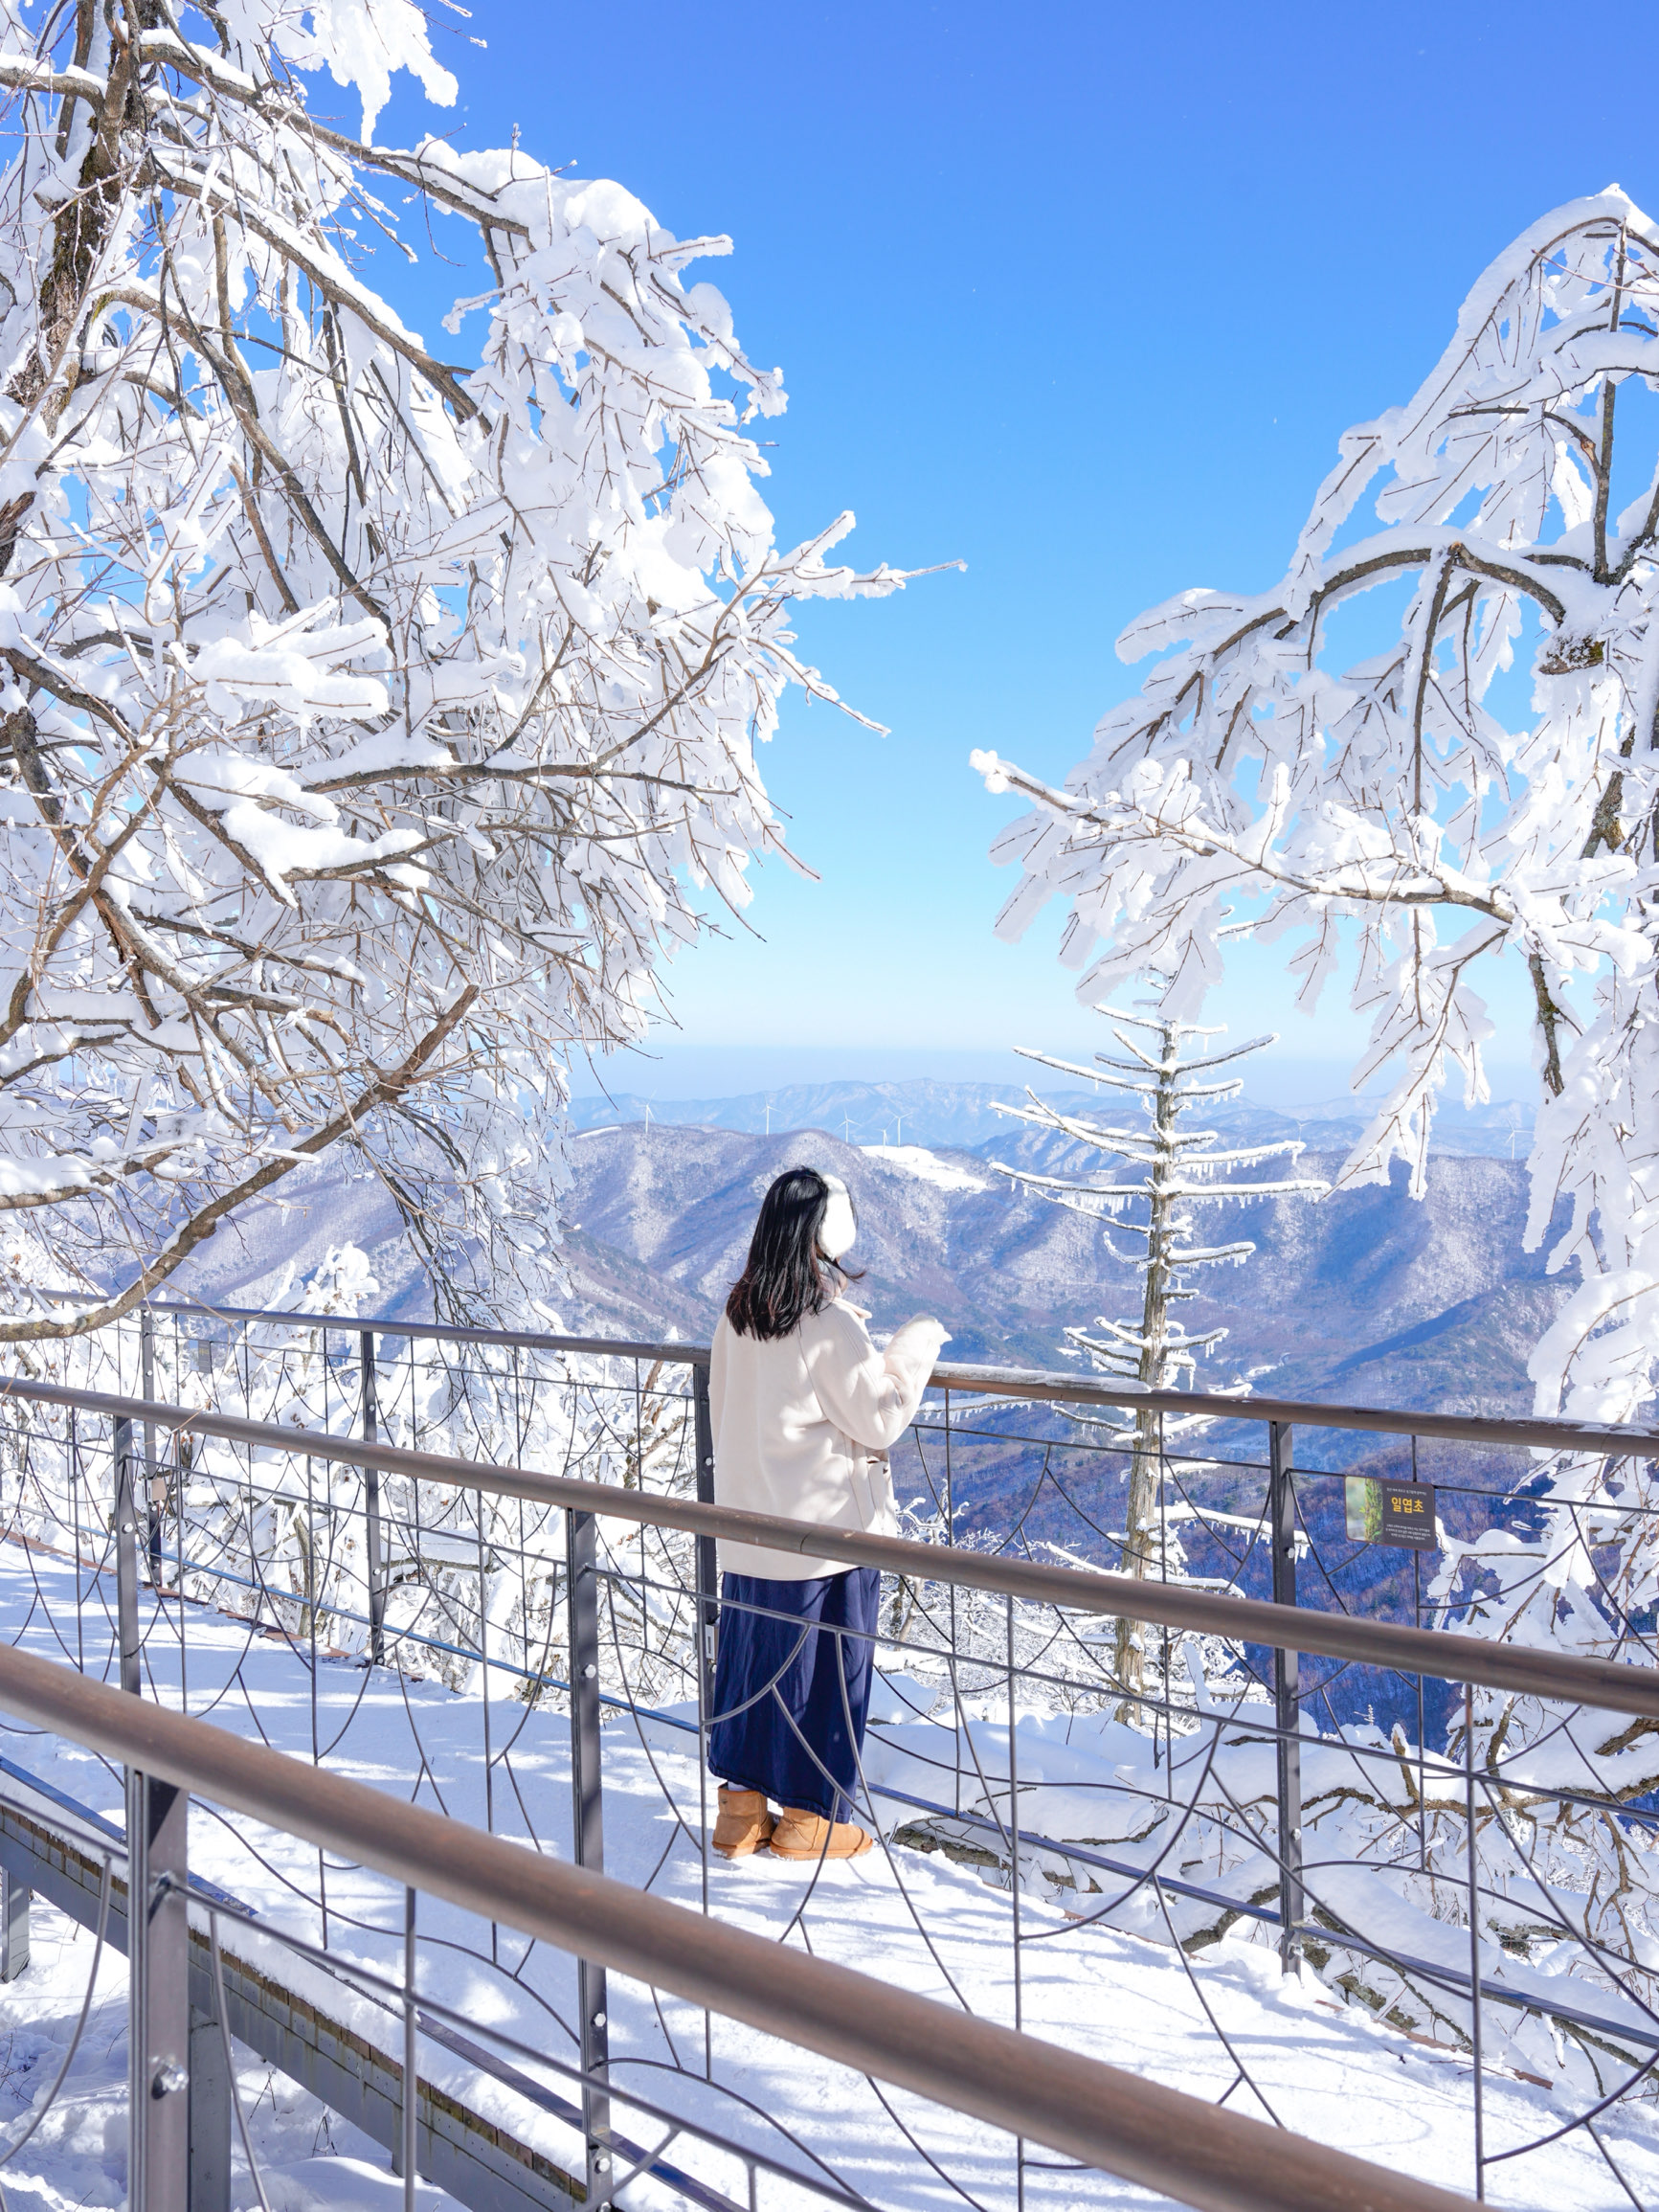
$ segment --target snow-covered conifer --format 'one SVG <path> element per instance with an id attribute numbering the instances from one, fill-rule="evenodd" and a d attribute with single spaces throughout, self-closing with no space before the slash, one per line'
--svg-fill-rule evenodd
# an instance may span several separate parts
<path id="1" fill-rule="evenodd" d="M 160 0 L 0 1 L 0 84 L 10 92 L 13 157 L 0 194 L 0 1209 L 50 1210 L 56 1269 L 101 1278 L 124 1260 L 131 1289 L 71 1315 L 11 1308 L 0 1339 L 93 1327 L 149 1291 L 227 1215 L 331 1146 L 347 1145 L 388 1184 L 452 1300 L 538 1269 L 557 1195 L 561 1055 L 639 1035 L 661 955 L 697 936 L 702 893 L 741 904 L 750 857 L 782 846 L 755 761 L 788 683 L 835 698 L 794 650 L 791 609 L 804 598 L 888 593 L 905 579 L 831 565 L 850 517 L 784 551 L 755 484 L 767 467 L 745 424 L 784 407 L 780 376 L 747 360 L 719 292 L 683 273 L 725 239 L 676 239 L 619 184 L 572 180 L 524 152 L 372 143 L 394 71 L 409 70 L 437 102 L 456 96 L 412 0 L 226 0 L 193 9 Z M 392 301 L 405 261 L 439 254 L 468 269 L 470 286 L 435 345 Z M 324 120 L 314 72 L 361 96 L 357 128 Z"/>
<path id="2" fill-rule="evenodd" d="M 1243 1078 L 1214 1072 L 1276 1041 L 1265 1036 L 1227 1050 L 1188 1055 L 1188 1040 L 1219 1036 L 1222 1030 L 1101 1006 L 1124 1057 L 1096 1054 L 1092 1065 L 1079 1065 L 1021 1048 L 1021 1057 L 1136 1097 L 1147 1116 L 1144 1125 L 1108 1126 L 1061 1111 L 1028 1090 L 1024 1107 L 997 1104 L 995 1111 L 1128 1164 L 1136 1174 L 1086 1180 L 990 1162 L 1014 1183 L 1058 1205 L 1108 1225 L 1105 1245 L 1113 1259 L 1131 1263 L 1143 1277 L 1142 1311 L 1132 1319 L 1096 1318 L 1095 1328 L 1068 1327 L 1065 1335 L 1102 1372 L 1142 1389 L 1168 1390 L 1193 1387 L 1198 1359 L 1226 1337 L 1224 1327 L 1192 1334 L 1172 1308 L 1200 1295 L 1186 1279 L 1191 1270 L 1245 1263 L 1256 1248 L 1247 1239 L 1210 1242 L 1199 1231 L 1194 1207 L 1323 1194 L 1326 1184 L 1306 1176 L 1240 1182 L 1235 1175 L 1289 1154 L 1292 1165 L 1305 1146 L 1296 1139 L 1216 1149 L 1217 1131 L 1180 1127 L 1186 1113 L 1238 1095 Z M 1138 1577 L 1179 1574 L 1185 1565 L 1177 1525 L 1196 1509 L 1163 1499 L 1168 1441 L 1206 1424 L 1205 1414 L 1171 1415 L 1145 1408 L 1123 1419 L 1122 1430 L 1130 1448 L 1121 1571 Z M 1145 1687 L 1144 1642 L 1141 1624 L 1120 1618 L 1115 1629 L 1116 1679 L 1130 1692 Z M 1116 1248 L 1110 1230 L 1140 1240 L 1127 1252 Z"/>

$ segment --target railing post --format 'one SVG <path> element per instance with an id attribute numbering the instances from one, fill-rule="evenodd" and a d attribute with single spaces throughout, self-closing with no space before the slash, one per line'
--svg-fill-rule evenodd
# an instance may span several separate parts
<path id="1" fill-rule="evenodd" d="M 189 2153 L 189 2184 L 187 2212 L 232 2212 L 232 2089 L 218 2020 L 191 2008 L 190 2016 Z"/>
<path id="2" fill-rule="evenodd" d="M 1472 1684 L 1464 1684 L 1466 1818 L 1466 1840 L 1468 1871 L 1469 1967 L 1471 2005 L 1471 2047 L 1473 2088 L 1473 2137 L 1476 2200 L 1485 2202 L 1484 2102 L 1484 2019 L 1479 1921 L 1479 1874 Z"/>
<path id="3" fill-rule="evenodd" d="M 126 1785 L 129 1998 L 129 2111 L 128 2212 L 177 2212 L 189 2202 L 190 2066 L 188 1880 L 187 1842 L 189 1794 L 175 1786 L 129 1768 Z"/>
<path id="4" fill-rule="evenodd" d="M 716 1546 L 714 1538 L 698 1536 L 695 1558 L 699 1658 L 703 1679 L 703 1704 L 706 1715 L 713 1714 L 719 1607 Z M 701 1503 L 715 1503 L 713 1441 L 709 1396 L 709 1369 L 706 1364 L 696 1364 L 691 1370 L 694 1415 L 696 1495 Z"/>
<path id="5" fill-rule="evenodd" d="M 370 1660 L 374 1666 L 383 1663 L 386 1586 L 378 1469 L 365 1466 L 366 1569 L 370 1629 Z M 374 1332 L 365 1329 L 360 1334 L 361 1403 L 361 1432 L 364 1442 L 377 1442 L 378 1421 Z"/>
<path id="6" fill-rule="evenodd" d="M 10 1983 L 23 1974 L 31 1963 L 31 1907 L 32 1892 L 29 1885 L 9 1871 L 0 1870 L 0 1983 Z"/>
<path id="7" fill-rule="evenodd" d="M 161 1502 L 157 1496 L 158 1475 L 155 1424 L 147 1422 L 144 1426 L 144 1486 L 146 1502 L 149 1577 L 152 1588 L 160 1590 L 163 1578 L 162 1546 L 163 1536 Z M 140 1308 L 141 1395 L 147 1402 L 155 1401 L 153 1316 L 147 1305 Z"/>
<path id="8" fill-rule="evenodd" d="M 129 2093 L 128 2212 L 174 2212 L 189 2201 L 189 1932 L 186 1898 L 188 1872 L 188 1793 L 130 1767 L 126 1771 Z M 138 1602 L 138 1467 L 132 1421 L 117 1417 L 112 1428 L 120 1679 L 123 1692 L 141 1692 L 141 1636 Z"/>
<path id="9" fill-rule="evenodd" d="M 141 1689 L 141 1642 L 138 1607 L 137 1551 L 138 1542 L 137 1484 L 132 1422 L 118 1416 L 112 1424 L 112 1447 L 114 1465 L 114 1535 L 116 1558 L 120 1687 L 136 1695 Z"/>
<path id="10" fill-rule="evenodd" d="M 398 2122 L 390 2169 L 404 2179 L 403 2201 L 406 2207 L 415 2203 L 415 2182 L 418 2173 L 419 2128 L 417 2054 L 416 1944 L 417 1891 L 405 1887 L 404 1974 L 402 2057 Z"/>
<path id="11" fill-rule="evenodd" d="M 1298 1971 L 1300 1958 L 1299 1930 L 1305 1910 L 1302 1878 L 1302 1791 L 1300 1755 L 1299 1653 L 1287 1645 L 1274 1646 L 1274 1695 L 1276 1734 L 1277 1835 L 1280 1862 L 1280 1953 L 1284 1973 Z M 1291 1431 L 1288 1424 L 1269 1423 L 1269 1480 L 1268 1491 L 1273 1602 L 1293 1608 L 1297 1602 L 1294 1539 L 1296 1513 L 1291 1459 Z"/>
<path id="12" fill-rule="evenodd" d="M 592 1514 L 566 1511 L 571 1701 L 571 1758 L 572 1792 L 572 1845 L 575 1863 L 591 1871 L 604 1872 L 598 1664 L 599 1628 L 595 1522 Z M 603 2080 L 608 2063 L 607 1982 L 604 1968 L 578 1958 L 577 1986 L 587 2160 L 586 2201 L 589 2211 L 609 2202 L 612 2177 L 609 2097 L 594 2082 Z"/>

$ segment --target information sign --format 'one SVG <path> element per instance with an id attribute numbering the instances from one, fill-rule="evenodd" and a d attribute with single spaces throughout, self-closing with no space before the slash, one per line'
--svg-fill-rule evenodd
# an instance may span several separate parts
<path id="1" fill-rule="evenodd" d="M 1345 1478 L 1346 1529 L 1351 1540 L 1429 1550 L 1438 1548 L 1435 1487 L 1424 1482 L 1396 1482 L 1359 1477 Z"/>

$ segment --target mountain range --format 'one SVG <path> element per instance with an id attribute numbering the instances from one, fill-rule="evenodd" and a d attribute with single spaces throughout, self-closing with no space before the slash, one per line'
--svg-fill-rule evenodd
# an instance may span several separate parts
<path id="1" fill-rule="evenodd" d="M 841 1127 L 751 1129 L 646 1120 L 602 1123 L 572 1135 L 562 1249 L 569 1280 L 558 1317 L 572 1331 L 706 1343 L 742 1261 L 761 1194 L 775 1173 L 801 1159 L 836 1171 L 849 1184 L 860 1216 L 861 1298 L 879 1331 L 922 1309 L 938 1314 L 952 1333 L 950 1359 L 1055 1368 L 1071 1364 L 1064 1329 L 1138 1311 L 1141 1282 L 1095 1223 L 1010 1184 L 993 1162 L 1052 1174 L 1099 1166 L 1098 1155 L 993 1114 L 986 1085 L 834 1086 L 818 1103 L 839 1105 Z M 1256 1246 L 1245 1264 L 1197 1271 L 1187 1327 L 1228 1332 L 1197 1379 L 1219 1386 L 1244 1374 L 1281 1396 L 1498 1413 L 1530 1410 L 1526 1359 L 1570 1284 L 1545 1275 L 1545 1253 L 1524 1253 L 1525 1167 L 1509 1157 L 1501 1109 L 1486 1109 L 1430 1159 L 1426 1198 L 1409 1198 L 1402 1169 L 1385 1185 L 1200 1208 L 1203 1233 Z M 431 1313 L 431 1295 L 381 1185 L 323 1162 L 284 1186 L 284 1197 L 229 1225 L 182 1270 L 173 1289 L 216 1304 L 290 1304 L 331 1249 L 353 1243 L 367 1253 L 375 1284 L 362 1310 L 412 1316 Z M 1242 1100 L 1222 1105 L 1212 1118 L 1228 1142 L 1305 1142 L 1297 1172 L 1334 1180 L 1359 1122 L 1310 1112 L 1294 1117 Z M 904 1144 L 847 1141 L 860 1091 L 870 1119 L 904 1104 Z M 963 1127 L 977 1142 L 911 1141 L 916 1125 Z M 1111 1102 L 1082 1091 L 1055 1101 L 1100 1118 Z M 716 1102 L 749 1115 L 751 1099 Z M 799 1102 L 773 1094 L 780 1116 Z"/>
<path id="2" fill-rule="evenodd" d="M 652 1119 L 574 1134 L 561 1249 L 569 1284 L 555 1313 L 504 1317 L 585 1334 L 706 1344 L 744 1256 L 761 1194 L 778 1172 L 802 1161 L 843 1176 L 859 1214 L 857 1295 L 879 1336 L 921 1309 L 938 1314 L 952 1333 L 947 1360 L 1089 1372 L 1064 1338 L 1066 1325 L 1135 1315 L 1142 1284 L 1097 1223 L 1013 1185 L 992 1162 L 1063 1175 L 1100 1162 L 1061 1137 L 1000 1121 L 979 1146 L 861 1144 L 820 1128 L 758 1132 Z M 1187 1328 L 1228 1332 L 1195 1378 L 1200 1388 L 1247 1379 L 1258 1395 L 1502 1416 L 1533 1410 L 1526 1360 L 1572 1284 L 1524 1250 L 1525 1167 L 1491 1152 L 1441 1150 L 1429 1162 L 1426 1197 L 1411 1199 L 1402 1168 L 1385 1185 L 1200 1208 L 1199 1234 L 1255 1246 L 1242 1263 L 1195 1271 Z M 1125 1462 L 1110 1432 L 1041 1404 L 989 1409 L 956 1398 L 952 1521 L 961 1541 L 1061 1546 L 1065 1556 L 1114 1564 Z M 374 1277 L 356 1312 L 426 1317 L 432 1296 L 381 1185 L 324 1162 L 194 1253 L 174 1288 L 219 1305 L 290 1305 L 333 1248 L 359 1246 Z M 1406 1440 L 1309 1424 L 1294 1433 L 1301 1514 L 1313 1552 L 1307 1598 L 1412 1620 L 1421 1597 L 1410 1554 L 1345 1541 L 1342 1486 L 1318 1471 L 1408 1477 L 1416 1464 Z M 1438 1483 L 1442 1524 L 1464 1541 L 1528 1509 L 1503 1501 L 1529 1471 L 1524 1454 L 1429 1443 L 1421 1473 Z M 1174 1461 L 1183 1492 L 1246 1527 L 1263 1509 L 1263 1432 L 1243 1408 Z M 1189 1570 L 1267 1594 L 1263 1547 L 1194 1525 L 1186 1533 Z M 1416 1694 L 1404 1682 L 1350 1669 L 1332 1709 L 1390 1724 Z M 939 1455 L 917 1434 L 894 1455 L 901 1499 L 939 1492 Z M 1272 1142 L 1295 1120 L 1241 1103 L 1227 1117 L 1227 1139 Z M 1346 1157 L 1312 1116 L 1298 1172 L 1331 1181 Z M 1431 1686 L 1429 1720 L 1445 1719 Z"/>
<path id="3" fill-rule="evenodd" d="M 1089 1156 L 1055 1137 L 1009 1126 L 980 1148 L 852 1144 L 825 1131 L 763 1134 L 654 1122 L 596 1128 L 573 1140 L 568 1249 L 576 1305 L 592 1324 L 649 1335 L 663 1327 L 705 1341 L 742 1261 L 760 1196 L 774 1174 L 801 1159 L 844 1177 L 859 1213 L 860 1298 L 887 1328 L 920 1309 L 936 1313 L 952 1331 L 951 1359 L 1058 1368 L 1068 1361 L 1064 1326 L 1134 1314 L 1140 1303 L 1140 1276 L 1113 1253 L 1098 1224 L 1010 1184 L 991 1158 L 1042 1173 L 1076 1171 Z M 1434 1157 L 1424 1200 L 1410 1199 L 1402 1168 L 1384 1186 L 1201 1208 L 1203 1233 L 1255 1244 L 1245 1264 L 1196 1270 L 1187 1328 L 1229 1332 L 1199 1382 L 1249 1374 L 1280 1395 L 1496 1413 L 1531 1410 L 1525 1360 L 1569 1286 L 1545 1275 L 1545 1253 L 1524 1253 L 1525 1170 L 1519 1162 L 1471 1152 Z M 1302 1154 L 1297 1172 L 1332 1179 L 1346 1154 L 1318 1145 Z M 1247 1124 L 1275 1117 L 1246 1111 L 1226 1134 L 1260 1142 L 1276 1133 Z"/>
<path id="4" fill-rule="evenodd" d="M 569 1110 L 573 1131 L 647 1122 L 767 1134 L 773 1130 L 822 1129 L 854 1143 L 905 1142 L 975 1150 L 998 1140 L 1009 1125 L 996 1111 L 997 1102 L 1022 1104 L 1023 1093 L 1017 1084 L 921 1079 L 903 1082 L 847 1081 L 789 1086 L 773 1091 L 690 1100 L 654 1099 L 635 1093 L 576 1097 Z M 1204 1117 L 1231 1133 L 1299 1136 L 1327 1149 L 1351 1146 L 1362 1132 L 1372 1101 L 1352 1096 L 1312 1101 L 1287 1113 L 1257 1104 L 1246 1093 L 1239 1099 L 1217 1101 Z M 1436 1114 L 1433 1147 L 1438 1151 L 1525 1158 L 1534 1117 L 1532 1106 L 1509 1100 L 1470 1109 L 1449 1100 Z M 1032 1088 L 1065 1111 L 1111 1112 L 1113 1093 L 1066 1085 L 1034 1064 Z"/>

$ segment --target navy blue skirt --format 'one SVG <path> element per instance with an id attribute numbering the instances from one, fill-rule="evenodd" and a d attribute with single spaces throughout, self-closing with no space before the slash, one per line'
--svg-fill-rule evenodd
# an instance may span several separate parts
<path id="1" fill-rule="evenodd" d="M 733 1787 L 761 1791 L 784 1808 L 810 1810 L 830 1820 L 851 1820 L 870 1693 L 880 1594 L 880 1570 L 863 1568 L 811 1580 L 773 1580 L 728 1573 L 723 1578 L 709 1764 L 712 1772 Z"/>

